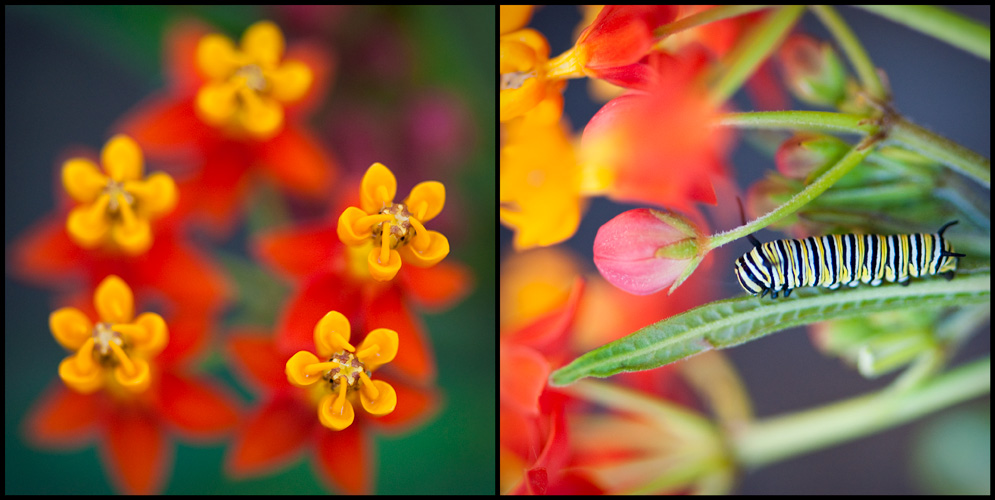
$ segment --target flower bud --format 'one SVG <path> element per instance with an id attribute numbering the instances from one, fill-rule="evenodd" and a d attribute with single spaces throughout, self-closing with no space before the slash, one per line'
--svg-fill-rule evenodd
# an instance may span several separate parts
<path id="1" fill-rule="evenodd" d="M 685 279 L 701 260 L 698 254 L 701 247 L 697 230 L 687 219 L 672 213 L 643 208 L 626 211 L 605 224 L 599 229 L 594 242 L 594 263 L 603 277 L 615 286 L 632 294 L 643 295 L 653 293 L 667 287 L 675 288 Z"/>
<path id="2" fill-rule="evenodd" d="M 814 39 L 805 35 L 796 34 L 789 37 L 779 51 L 778 56 L 784 69 L 784 76 L 787 86 L 796 98 L 806 103 L 819 106 L 834 107 L 845 98 L 847 71 L 833 49 L 827 42 L 820 43 Z"/>

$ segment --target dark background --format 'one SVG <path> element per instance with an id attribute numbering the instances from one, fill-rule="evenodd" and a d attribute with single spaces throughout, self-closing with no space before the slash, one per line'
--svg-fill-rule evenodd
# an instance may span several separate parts
<path id="1" fill-rule="evenodd" d="M 856 8 L 839 8 L 841 14 L 863 44 L 873 62 L 887 71 L 897 109 L 912 120 L 990 159 L 990 63 L 900 25 Z M 923 492 L 916 484 L 918 472 L 912 468 L 915 442 L 926 439 L 925 427 L 943 425 L 942 412 L 878 434 L 742 474 L 735 492 L 747 494 L 906 494 Z M 870 382 L 840 362 L 816 352 L 803 329 L 795 329 L 724 351 L 737 367 L 754 402 L 758 418 L 795 411 L 868 392 L 886 385 L 893 377 Z M 570 48 L 580 14 L 577 6 L 548 6 L 537 9 L 529 26 L 543 33 L 551 45 L 551 58 Z M 592 245 L 598 228 L 617 214 L 640 205 L 619 204 L 602 198 L 593 198 L 576 234 L 564 244 L 582 257 L 592 271 Z M 773 159 L 740 140 L 730 159 L 738 185 L 746 188 L 773 167 Z M 565 93 L 565 115 L 577 135 L 602 105 L 589 99 L 585 80 L 572 80 Z M 732 274 L 732 261 L 750 247 L 733 243 L 717 250 L 716 265 L 730 268 L 727 278 L 717 285 L 725 298 L 743 294 Z M 990 338 L 984 333 L 965 346 L 955 363 L 990 351 Z M 817 38 L 832 41 L 831 37 L 812 13 L 804 13 L 799 29 Z M 950 8 L 987 25 L 990 21 L 990 6 Z M 990 413 L 990 398 L 963 404 L 959 408 Z M 502 226 L 500 232 L 502 257 L 510 253 L 512 232 Z M 963 464 L 964 469 L 990 470 L 990 454 L 984 454 L 988 462 Z M 752 110 L 752 105 L 740 91 L 735 100 L 739 110 Z M 785 237 L 779 233 L 763 231 L 756 233 L 761 242 Z M 791 109 L 812 109 L 794 101 Z M 976 437 L 989 443 L 989 434 Z"/>

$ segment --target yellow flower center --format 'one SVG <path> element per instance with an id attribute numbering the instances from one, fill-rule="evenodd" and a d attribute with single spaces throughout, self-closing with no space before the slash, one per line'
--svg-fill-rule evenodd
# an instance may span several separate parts
<path id="1" fill-rule="evenodd" d="M 323 378 L 330 383 L 330 389 L 334 392 L 339 391 L 339 384 L 345 383 L 347 386 L 347 390 L 353 391 L 358 389 L 358 382 L 360 379 L 360 373 L 366 373 L 367 377 L 371 373 L 365 369 L 365 365 L 356 358 L 354 354 L 346 351 L 340 351 L 332 356 L 328 362 L 338 364 L 323 373 Z"/>
<path id="2" fill-rule="evenodd" d="M 109 196 L 108 209 L 109 213 L 113 214 L 117 214 L 123 204 L 127 204 L 128 206 L 133 208 L 135 203 L 135 197 L 124 189 L 123 184 L 115 181 L 109 178 L 107 184 L 102 192 Z"/>
<path id="3" fill-rule="evenodd" d="M 101 361 L 108 365 L 113 358 L 110 344 L 114 344 L 124 349 L 124 340 L 119 333 L 111 329 L 112 325 L 110 323 L 98 322 L 93 329 L 92 337 L 94 341 L 94 352 L 99 355 Z"/>
<path id="4" fill-rule="evenodd" d="M 404 204 L 400 203 L 394 203 L 380 210 L 379 214 L 393 216 L 393 219 L 389 219 L 372 227 L 373 240 L 376 247 L 380 247 L 382 243 L 382 239 L 385 233 L 390 236 L 389 247 L 395 249 L 405 244 L 415 235 L 416 231 L 411 221 L 412 215 Z"/>
<path id="5" fill-rule="evenodd" d="M 535 70 L 526 72 L 522 71 L 504 73 L 500 75 L 500 90 L 517 89 L 521 87 L 527 80 L 536 76 Z"/>
<path id="6" fill-rule="evenodd" d="M 268 80 L 266 78 L 261 67 L 255 64 L 243 65 L 234 73 L 233 78 L 234 79 L 242 78 L 247 87 L 258 92 L 263 92 L 267 90 L 269 86 Z"/>

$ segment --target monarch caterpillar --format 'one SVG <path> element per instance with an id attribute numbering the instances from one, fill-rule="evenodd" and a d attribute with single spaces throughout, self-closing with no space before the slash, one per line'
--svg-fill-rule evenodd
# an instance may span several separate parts
<path id="1" fill-rule="evenodd" d="M 876 286 L 885 281 L 907 285 L 911 277 L 942 274 L 949 280 L 953 278 L 958 258 L 966 254 L 954 253 L 951 244 L 942 237 L 945 230 L 959 221 L 951 221 L 944 225 L 934 234 L 909 234 L 887 235 L 853 234 L 814 236 L 801 239 L 786 239 L 761 243 L 751 235 L 747 236 L 754 248 L 735 261 L 735 271 L 740 284 L 748 293 L 762 297 L 770 291 L 775 299 L 781 290 L 785 290 L 784 297 L 788 297 L 794 288 L 805 286 L 821 286 L 836 290 L 843 283 L 855 288 L 860 281 Z"/>

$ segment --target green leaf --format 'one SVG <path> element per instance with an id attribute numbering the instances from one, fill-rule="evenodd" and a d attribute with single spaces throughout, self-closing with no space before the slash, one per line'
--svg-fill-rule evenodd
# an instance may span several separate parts
<path id="1" fill-rule="evenodd" d="M 864 286 L 838 290 L 807 288 L 795 290 L 790 298 L 771 300 L 748 296 L 714 302 L 661 321 L 587 353 L 551 374 L 550 384 L 556 386 L 566 385 L 586 376 L 606 377 L 622 372 L 653 369 L 710 349 L 731 347 L 785 329 L 827 320 L 860 316 L 876 312 L 990 303 L 990 272 L 985 271 L 967 275 L 960 275 L 951 281 L 939 279 L 915 280 L 908 286 L 888 285 L 877 287 Z"/>

